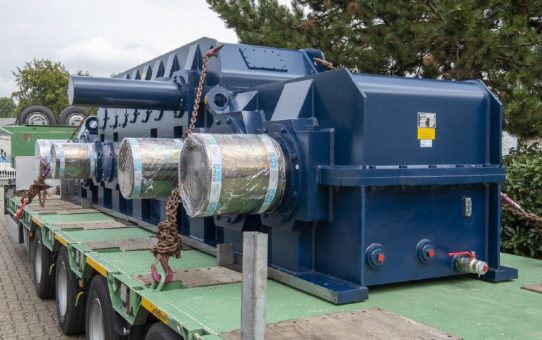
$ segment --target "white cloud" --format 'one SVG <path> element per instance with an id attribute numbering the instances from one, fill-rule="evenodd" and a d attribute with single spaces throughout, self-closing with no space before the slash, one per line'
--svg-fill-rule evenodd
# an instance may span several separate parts
<path id="1" fill-rule="evenodd" d="M 163 52 L 156 46 L 145 45 L 145 46 L 135 43 L 114 43 L 105 37 L 101 36 L 96 36 L 58 49 L 55 54 L 57 59 L 62 61 L 72 73 L 78 70 L 89 71 L 92 75 L 107 76 L 115 72 L 118 72 L 153 58 Z"/>

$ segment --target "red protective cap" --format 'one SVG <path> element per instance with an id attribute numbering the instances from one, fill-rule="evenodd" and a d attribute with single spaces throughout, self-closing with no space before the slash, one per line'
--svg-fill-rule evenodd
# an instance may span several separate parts
<path id="1" fill-rule="evenodd" d="M 435 250 L 433 249 L 429 249 L 427 252 L 427 256 L 430 257 L 430 258 L 435 256 Z"/>
<path id="2" fill-rule="evenodd" d="M 385 259 L 385 255 L 383 253 L 379 253 L 377 256 L 377 262 L 379 263 L 383 263 Z"/>

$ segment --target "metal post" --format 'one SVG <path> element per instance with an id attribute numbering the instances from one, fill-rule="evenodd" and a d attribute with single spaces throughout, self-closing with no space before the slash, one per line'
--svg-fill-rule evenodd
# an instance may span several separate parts
<path id="1" fill-rule="evenodd" d="M 266 316 L 266 296 L 267 268 L 268 234 L 257 232 L 243 232 L 243 246 L 242 275 L 243 279 L 242 284 L 241 328 L 241 340 L 265 340 Z"/>

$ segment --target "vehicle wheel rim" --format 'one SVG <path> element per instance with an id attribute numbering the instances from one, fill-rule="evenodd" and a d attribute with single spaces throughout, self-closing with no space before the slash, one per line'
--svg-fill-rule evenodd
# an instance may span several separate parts
<path id="1" fill-rule="evenodd" d="M 41 243 L 41 242 L 37 240 L 36 242 L 36 246 L 34 251 L 35 253 L 34 263 L 34 267 L 36 282 L 39 284 L 41 280 L 42 264 Z"/>
<path id="2" fill-rule="evenodd" d="M 105 339 L 104 331 L 103 318 L 103 312 L 100 300 L 98 298 L 94 298 L 91 302 L 90 310 L 89 315 L 89 322 L 88 333 L 89 339 L 94 340 L 101 340 Z"/>
<path id="3" fill-rule="evenodd" d="M 47 116 L 40 112 L 31 112 L 27 117 L 25 123 L 28 125 L 47 125 L 49 122 Z"/>
<path id="4" fill-rule="evenodd" d="M 66 267 L 63 261 L 57 269 L 58 272 L 57 281 L 57 301 L 59 309 L 60 316 L 65 316 L 67 308 L 67 272 Z"/>
<path id="5" fill-rule="evenodd" d="M 67 120 L 67 125 L 72 126 L 79 126 L 84 119 L 84 117 L 83 115 L 78 113 L 73 113 L 75 114 L 70 115 Z"/>

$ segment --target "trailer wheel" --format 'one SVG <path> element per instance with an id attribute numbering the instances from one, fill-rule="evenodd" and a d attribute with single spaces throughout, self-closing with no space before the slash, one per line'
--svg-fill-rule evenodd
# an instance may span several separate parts
<path id="1" fill-rule="evenodd" d="M 45 299 L 54 297 L 55 279 L 54 273 L 49 274 L 51 265 L 54 263 L 53 257 L 53 253 L 43 245 L 41 232 L 40 230 L 36 230 L 34 238 L 34 270 L 35 286 L 37 294 L 40 298 Z"/>
<path id="2" fill-rule="evenodd" d="M 34 125 L 54 125 L 56 122 L 55 118 L 51 110 L 45 106 L 39 105 L 31 105 L 24 108 L 17 116 L 17 124 Z"/>
<path id="3" fill-rule="evenodd" d="M 79 126 L 85 118 L 89 115 L 87 109 L 82 107 L 74 106 L 69 106 L 63 110 L 60 114 L 58 118 L 58 125 L 75 126 Z"/>
<path id="4" fill-rule="evenodd" d="M 178 334 L 174 332 L 171 328 L 160 322 L 157 322 L 150 327 L 145 337 L 145 340 L 182 340 L 183 338 Z"/>
<path id="5" fill-rule="evenodd" d="M 64 334 L 79 334 L 84 332 L 85 324 L 85 296 L 80 296 L 76 307 L 77 296 L 80 291 L 78 283 L 78 278 L 70 268 L 68 256 L 66 247 L 62 247 L 59 252 L 56 264 L 56 300 L 57 314 L 60 327 Z"/>
<path id="6" fill-rule="evenodd" d="M 115 313 L 112 307 L 107 284 L 106 279 L 100 275 L 95 275 L 91 283 L 88 294 L 86 305 L 86 338 L 92 340 L 100 340 L 104 339 L 117 340 L 121 338 L 115 330 Z"/>

